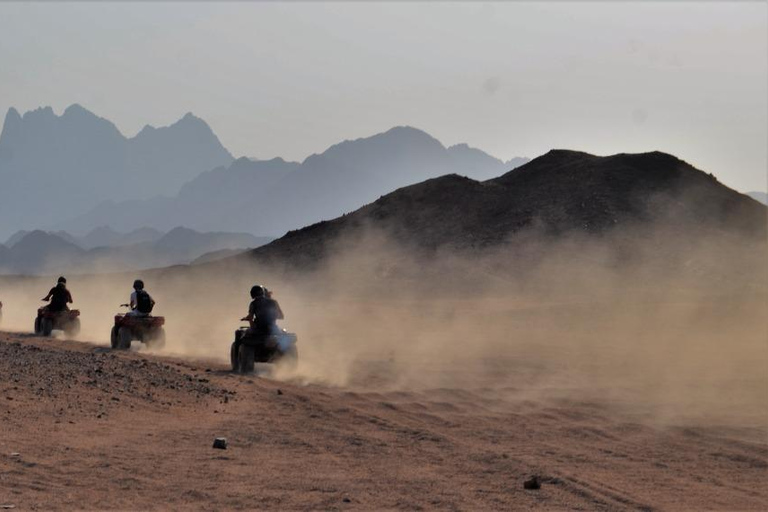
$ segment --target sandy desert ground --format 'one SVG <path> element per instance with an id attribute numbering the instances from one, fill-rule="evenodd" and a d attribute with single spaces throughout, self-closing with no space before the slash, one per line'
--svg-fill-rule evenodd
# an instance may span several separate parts
<path id="1" fill-rule="evenodd" d="M 0 336 L 0 500 L 3 509 L 31 510 L 174 509 L 205 510 L 239 509 L 306 510 L 440 509 L 460 510 L 768 510 L 768 442 L 759 418 L 744 425 L 693 421 L 660 423 L 653 412 L 617 399 L 605 400 L 579 396 L 550 383 L 532 396 L 529 386 L 463 386 L 392 390 L 377 385 L 373 370 L 365 382 L 343 386 L 323 386 L 295 378 L 272 379 L 267 369 L 255 376 L 232 375 L 222 361 L 154 355 L 137 351 L 114 353 L 104 344 L 39 338 L 24 333 L 2 332 Z M 525 490 L 522 482 L 539 475 L 541 489 Z M 501 360 L 494 362 L 512 374 L 519 361 Z M 227 450 L 211 448 L 215 437 L 227 438 Z"/>

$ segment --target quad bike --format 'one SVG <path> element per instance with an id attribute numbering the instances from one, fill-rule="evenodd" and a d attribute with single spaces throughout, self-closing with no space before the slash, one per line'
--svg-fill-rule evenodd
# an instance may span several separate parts
<path id="1" fill-rule="evenodd" d="M 163 328 L 165 321 L 165 317 L 146 315 L 148 316 L 135 316 L 120 313 L 115 316 L 110 338 L 112 349 L 127 350 L 131 348 L 131 343 L 135 340 L 142 342 L 149 348 L 158 349 L 162 349 L 165 344 L 165 332 Z M 123 307 L 128 307 L 127 303 L 120 306 Z"/>
<path id="2" fill-rule="evenodd" d="M 0 302 L 0 325 L 2 322 L 2 315 L 3 317 L 2 311 L 3 305 L 1 300 Z"/>
<path id="3" fill-rule="evenodd" d="M 255 362 L 264 363 L 277 363 L 295 366 L 298 362 L 298 351 L 296 345 L 298 339 L 296 334 L 287 332 L 283 329 L 277 329 L 273 334 L 265 336 L 255 336 L 251 335 L 248 327 L 240 327 L 235 333 L 235 339 L 231 346 L 230 354 L 232 369 L 234 373 L 253 373 Z"/>
<path id="4" fill-rule="evenodd" d="M 34 331 L 36 335 L 51 336 L 53 330 L 63 330 L 68 337 L 75 337 L 80 331 L 80 310 L 73 310 L 51 311 L 44 307 L 38 308 L 37 316 L 34 323 Z"/>

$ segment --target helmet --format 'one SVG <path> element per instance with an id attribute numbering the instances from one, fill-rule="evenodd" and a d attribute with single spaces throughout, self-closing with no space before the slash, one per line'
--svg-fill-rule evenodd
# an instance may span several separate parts
<path id="1" fill-rule="evenodd" d="M 143 290 L 144 288 L 144 282 L 140 279 L 136 279 L 133 284 L 133 288 L 137 290 Z"/>
<path id="2" fill-rule="evenodd" d="M 57 283 L 62 283 L 66 284 L 67 281 L 65 277 L 64 276 L 60 276 L 57 281 Z"/>
<path id="3" fill-rule="evenodd" d="M 251 288 L 250 293 L 251 298 L 264 297 L 266 294 L 266 289 L 262 286 L 260 285 L 256 285 Z"/>

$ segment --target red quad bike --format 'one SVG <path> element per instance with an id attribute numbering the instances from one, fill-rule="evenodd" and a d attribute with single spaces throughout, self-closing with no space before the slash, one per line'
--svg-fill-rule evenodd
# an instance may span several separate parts
<path id="1" fill-rule="evenodd" d="M 34 325 L 34 330 L 36 335 L 41 335 L 46 337 L 51 336 L 53 330 L 62 330 L 70 338 L 76 336 L 80 331 L 80 310 L 49 311 L 45 306 L 38 309 Z"/>
<path id="2" fill-rule="evenodd" d="M 114 318 L 114 325 L 111 331 L 111 349 L 126 350 L 130 349 L 132 341 L 136 340 L 145 344 L 148 348 L 157 349 L 162 349 L 165 344 L 165 332 L 163 328 L 165 321 L 165 317 L 146 315 L 148 316 L 136 316 L 124 314 L 117 314 Z M 120 306 L 123 307 L 128 307 L 127 303 Z"/>
<path id="3" fill-rule="evenodd" d="M 298 351 L 296 345 L 298 339 L 296 334 L 287 332 L 283 329 L 277 329 L 272 335 L 255 337 L 250 335 L 248 327 L 240 327 L 235 333 L 235 341 L 232 343 L 230 353 L 232 369 L 234 373 L 253 373 L 255 362 L 264 363 L 278 363 L 287 365 L 294 368 L 298 362 Z"/>

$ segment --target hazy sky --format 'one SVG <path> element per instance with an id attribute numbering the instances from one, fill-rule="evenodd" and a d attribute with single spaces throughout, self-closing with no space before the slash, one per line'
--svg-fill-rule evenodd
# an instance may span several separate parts
<path id="1" fill-rule="evenodd" d="M 205 119 L 235 156 L 278 157 L 299 160 L 343 139 L 365 136 L 405 123 L 426 130 L 447 145 L 466 142 L 502 158 L 539 155 L 552 148 L 578 149 L 599 154 L 656 150 L 668 151 L 721 178 L 726 184 L 743 191 L 765 189 L 768 166 L 768 6 L 767 2 L 527 3 L 230 3 L 0 3 L 0 109 L 16 106 L 21 112 L 49 104 L 59 113 L 74 101 L 115 122 L 124 134 L 132 136 L 145 124 L 167 125 L 190 111 Z"/>

